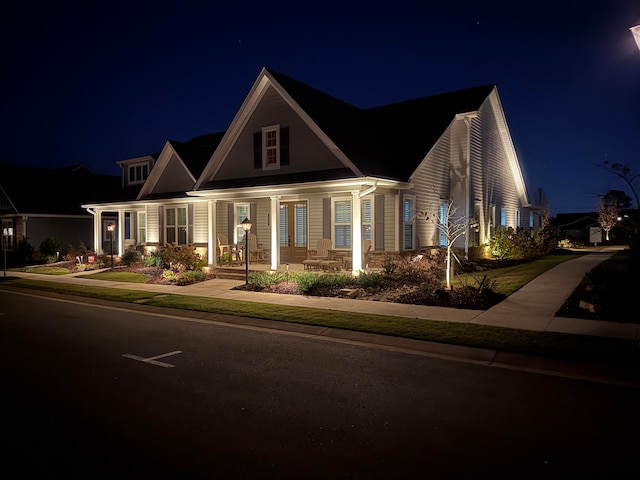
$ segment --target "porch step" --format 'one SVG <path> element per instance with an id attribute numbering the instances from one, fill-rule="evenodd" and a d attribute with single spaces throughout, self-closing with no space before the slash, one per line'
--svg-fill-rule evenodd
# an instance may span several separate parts
<path id="1" fill-rule="evenodd" d="M 224 279 L 229 279 L 243 281 L 246 279 L 246 274 L 245 269 L 232 268 L 216 267 L 214 273 L 217 278 Z M 254 272 L 250 268 L 249 273 Z"/>

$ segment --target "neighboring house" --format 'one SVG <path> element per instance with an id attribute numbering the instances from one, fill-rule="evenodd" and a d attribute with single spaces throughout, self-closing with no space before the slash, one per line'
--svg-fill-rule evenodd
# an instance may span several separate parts
<path id="1" fill-rule="evenodd" d="M 479 229 L 464 237 L 459 246 L 463 248 L 486 244 L 497 225 L 532 228 L 540 227 L 540 217 L 529 203 L 526 186 L 495 85 L 488 85 L 366 109 L 360 109 L 277 72 L 263 68 L 226 132 L 197 137 L 187 142 L 167 141 L 145 180 L 144 162 L 153 158 L 139 157 L 121 162 L 125 186 L 135 182 L 140 186 L 136 195 L 103 203 L 84 202 L 83 206 L 95 214 L 95 236 L 103 236 L 105 216 L 117 215 L 117 252 L 120 256 L 129 245 L 144 246 L 148 251 L 171 242 L 195 245 L 211 265 L 217 261 L 216 235 L 223 232 L 231 242 L 242 243 L 241 221 L 247 216 L 253 223 L 252 230 L 267 253 L 272 270 L 285 263 L 301 263 L 320 238 L 331 238 L 334 248 L 351 249 L 351 264 L 354 271 L 362 269 L 362 242 L 370 239 L 373 251 L 414 251 L 443 244 L 435 225 L 414 216 L 429 204 L 437 212 L 451 199 L 458 207 L 458 213 L 478 219 Z"/>
<path id="2" fill-rule="evenodd" d="M 595 227 L 600 228 L 597 212 L 591 212 L 587 213 L 564 213 L 558 214 L 554 217 L 550 225 L 558 229 L 562 238 L 582 242 L 586 244 L 590 243 L 590 234 L 591 228 Z"/>
<path id="3" fill-rule="evenodd" d="M 81 207 L 81 203 L 91 198 L 102 201 L 113 196 L 113 192 L 121 191 L 121 180 L 119 176 L 97 174 L 84 165 L 75 165 L 59 168 L 45 168 L 6 164 L 0 164 L 0 218 L 3 232 L 10 229 L 15 234 L 9 239 L 8 250 L 15 250 L 19 242 L 25 240 L 37 251 L 42 242 L 50 237 L 56 238 L 63 250 L 69 245 L 77 248 L 82 243 L 88 248 L 94 248 L 94 217 L 87 210 Z"/>

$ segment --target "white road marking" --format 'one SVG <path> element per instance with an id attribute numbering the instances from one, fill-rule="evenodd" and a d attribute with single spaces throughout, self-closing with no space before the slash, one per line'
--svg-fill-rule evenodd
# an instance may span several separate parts
<path id="1" fill-rule="evenodd" d="M 122 357 L 128 358 L 150 364 L 167 368 L 173 368 L 175 365 L 167 363 L 155 361 L 158 359 L 182 353 L 182 351 L 174 351 L 165 354 L 159 355 L 153 357 L 145 358 L 130 354 L 123 354 Z"/>

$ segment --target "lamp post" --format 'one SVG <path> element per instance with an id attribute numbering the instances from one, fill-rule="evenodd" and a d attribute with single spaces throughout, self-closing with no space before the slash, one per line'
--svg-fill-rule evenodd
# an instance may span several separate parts
<path id="1" fill-rule="evenodd" d="M 2 247 L 4 259 L 4 272 L 3 276 L 6 277 L 7 263 L 7 250 L 9 246 L 9 237 L 13 235 L 13 227 L 4 227 L 2 230 Z"/>
<path id="2" fill-rule="evenodd" d="M 249 276 L 248 272 L 249 266 L 249 253 L 248 234 L 252 226 L 252 222 L 246 217 L 241 223 L 242 228 L 245 233 L 245 249 L 244 253 L 245 259 L 245 281 L 248 286 L 248 280 Z"/>
<path id="3" fill-rule="evenodd" d="M 114 223 L 110 223 L 107 225 L 107 229 L 110 235 L 110 241 L 111 247 L 110 245 L 111 255 L 111 268 L 112 270 L 114 266 L 113 257 L 113 236 L 115 229 L 115 225 Z"/>

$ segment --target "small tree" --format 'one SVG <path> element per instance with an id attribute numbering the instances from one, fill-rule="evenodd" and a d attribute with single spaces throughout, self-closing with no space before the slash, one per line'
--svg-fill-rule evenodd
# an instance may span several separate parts
<path id="1" fill-rule="evenodd" d="M 433 224 L 437 230 L 446 240 L 446 286 L 449 291 L 451 288 L 451 274 L 453 270 L 452 256 L 459 262 L 453 251 L 454 244 L 457 240 L 468 232 L 470 228 L 475 227 L 477 224 L 474 219 L 458 213 L 458 207 L 453 204 L 453 200 L 449 200 L 446 204 L 442 204 L 440 210 L 432 205 L 426 209 L 418 212 L 416 218 L 424 220 Z"/>
<path id="2" fill-rule="evenodd" d="M 550 224 L 550 208 L 548 199 L 546 194 L 542 188 L 538 187 L 534 194 L 533 203 L 542 209 L 540 210 L 541 218 L 541 223 L 540 227 L 544 229 L 544 228 Z"/>
<path id="3" fill-rule="evenodd" d="M 605 232 L 605 237 L 606 241 L 610 241 L 609 234 L 610 230 L 616 225 L 619 215 L 619 209 L 617 204 L 606 200 L 606 197 L 602 197 L 597 207 L 597 212 L 598 220 L 602 228 Z"/>
<path id="4" fill-rule="evenodd" d="M 640 208 L 640 200 L 635 188 L 635 186 L 640 180 L 640 174 L 632 172 L 629 166 L 619 163 L 610 163 L 607 159 L 603 163 L 598 165 L 598 166 L 617 176 L 625 181 L 631 190 L 636 200 L 636 208 Z"/>

